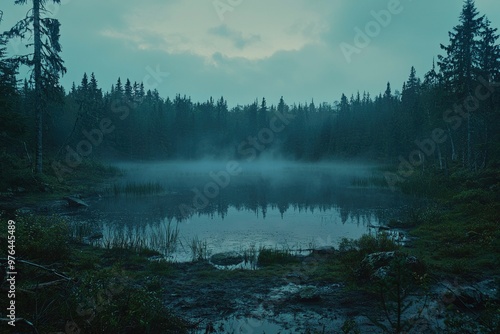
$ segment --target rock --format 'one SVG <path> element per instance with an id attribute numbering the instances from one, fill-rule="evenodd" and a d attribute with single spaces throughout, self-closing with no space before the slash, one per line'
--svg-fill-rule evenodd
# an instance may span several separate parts
<path id="1" fill-rule="evenodd" d="M 305 286 L 307 287 L 302 287 L 295 295 L 298 300 L 302 302 L 316 302 L 320 300 L 321 300 L 321 296 L 320 292 L 316 287 L 312 286 Z"/>
<path id="2" fill-rule="evenodd" d="M 376 269 L 372 274 L 372 277 L 375 278 L 380 279 L 384 279 L 387 277 L 388 271 L 389 268 L 386 266 Z"/>
<path id="3" fill-rule="evenodd" d="M 81 199 L 74 196 L 68 196 L 63 199 L 67 200 L 69 207 L 89 207 L 89 205 Z"/>
<path id="4" fill-rule="evenodd" d="M 236 265 L 241 263 L 244 261 L 244 257 L 240 254 L 236 252 L 225 252 L 223 253 L 219 253 L 212 255 L 210 260 L 213 264 L 223 266 L 227 266 Z"/>
<path id="5" fill-rule="evenodd" d="M 395 255 L 395 251 L 390 251 L 392 252 L 380 252 L 368 254 L 362 261 L 361 266 L 364 267 L 368 267 L 374 270 L 381 267 L 386 266 L 394 259 Z"/>
<path id="6" fill-rule="evenodd" d="M 409 269 L 415 272 L 420 273 L 425 271 L 421 262 L 414 256 L 407 256 L 401 253 L 394 251 L 388 252 L 380 252 L 368 254 L 362 261 L 357 271 L 357 277 L 364 279 L 368 278 L 373 279 L 383 279 L 390 274 L 390 262 L 398 256 L 404 256 L 405 262 Z"/>

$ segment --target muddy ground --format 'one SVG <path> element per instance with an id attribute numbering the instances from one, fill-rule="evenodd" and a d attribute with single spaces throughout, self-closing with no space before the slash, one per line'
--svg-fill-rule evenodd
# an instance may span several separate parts
<path id="1" fill-rule="evenodd" d="M 209 262 L 176 264 L 175 275 L 164 280 L 168 289 L 164 296 L 166 304 L 177 314 L 190 320 L 198 325 L 197 333 L 355 333 L 354 327 L 362 333 L 384 333 L 381 327 L 374 323 L 389 325 L 377 295 L 347 286 L 342 282 L 317 281 L 313 272 L 308 273 L 302 263 L 288 268 L 284 267 L 277 269 L 274 275 L 270 269 L 225 271 L 218 270 L 217 274 Z M 404 319 L 412 321 L 415 325 L 410 333 L 433 333 L 443 324 L 444 305 L 441 300 L 441 293 L 437 286 L 425 296 L 411 296 L 413 304 L 404 315 Z M 347 331 L 349 320 L 355 323 L 351 331 Z"/>

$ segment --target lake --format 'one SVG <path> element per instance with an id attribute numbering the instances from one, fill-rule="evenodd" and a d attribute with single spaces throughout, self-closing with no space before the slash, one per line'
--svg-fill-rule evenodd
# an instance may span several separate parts
<path id="1" fill-rule="evenodd" d="M 240 253 L 265 247 L 299 251 L 321 247 L 337 246 L 341 238 L 357 238 L 364 234 L 374 232 L 373 226 L 385 225 L 391 217 L 397 216 L 398 209 L 408 204 L 410 199 L 387 188 L 371 186 L 369 180 L 383 178 L 383 173 L 373 165 L 341 163 L 296 163 L 280 161 L 267 161 L 249 163 L 205 161 L 197 162 L 119 163 L 115 165 L 122 170 L 124 175 L 105 196 L 89 200 L 90 209 L 74 215 L 74 219 L 80 224 L 86 223 L 101 231 L 104 237 L 96 243 L 109 246 L 115 240 L 142 243 L 159 250 L 174 261 L 190 261 L 193 257 L 193 243 L 202 247 L 205 255 L 231 251 Z M 175 247 L 164 247 L 165 235 L 174 231 L 176 235 Z"/>

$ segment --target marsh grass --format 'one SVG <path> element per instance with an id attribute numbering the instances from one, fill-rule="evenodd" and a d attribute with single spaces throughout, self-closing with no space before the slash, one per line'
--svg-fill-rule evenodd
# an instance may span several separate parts
<path id="1" fill-rule="evenodd" d="M 102 232 L 101 234 L 102 227 L 100 223 L 88 221 L 84 221 L 82 222 L 74 222 L 69 225 L 69 235 L 72 240 L 81 243 L 88 242 L 93 245 L 98 239 L 102 238 Z"/>
<path id="2" fill-rule="evenodd" d="M 151 247 L 154 249 L 158 249 L 166 255 L 173 253 L 176 249 L 178 245 L 179 235 L 179 228 L 177 223 L 174 227 L 171 221 L 166 222 L 158 226 L 152 231 L 151 238 Z"/>
<path id="3" fill-rule="evenodd" d="M 179 232 L 178 223 L 174 226 L 171 221 L 165 222 L 152 226 L 145 226 L 139 227 L 135 226 L 131 228 L 126 226 L 125 227 L 110 225 L 105 226 L 101 246 L 107 249 L 124 249 L 131 250 L 138 253 L 143 253 L 149 250 L 157 251 L 166 256 L 175 251 L 179 243 Z"/>
<path id="4" fill-rule="evenodd" d="M 191 257 L 193 262 L 199 261 L 203 261 L 208 259 L 209 255 L 208 249 L 208 245 L 206 240 L 202 241 L 196 236 L 189 242 L 189 246 L 191 253 Z"/>
<path id="5" fill-rule="evenodd" d="M 292 250 L 286 248 L 280 249 L 276 248 L 272 249 L 270 248 L 260 247 L 257 259 L 257 264 L 260 266 L 269 266 L 279 264 L 287 264 L 300 262 L 296 255 L 294 255 Z"/>
<path id="6" fill-rule="evenodd" d="M 243 251 L 244 263 L 245 265 L 249 265 L 252 270 L 256 269 L 257 267 L 258 253 L 255 245 L 253 244 L 252 244 L 249 249 L 247 249 Z"/>

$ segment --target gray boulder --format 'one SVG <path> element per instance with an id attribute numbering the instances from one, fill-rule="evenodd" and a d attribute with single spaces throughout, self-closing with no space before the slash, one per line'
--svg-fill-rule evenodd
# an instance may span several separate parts
<path id="1" fill-rule="evenodd" d="M 378 252 L 369 254 L 365 256 L 360 265 L 357 271 L 357 276 L 360 278 L 383 279 L 390 274 L 390 263 L 398 256 L 405 256 L 405 263 L 409 269 L 415 272 L 419 272 L 423 270 L 421 262 L 414 256 L 408 256 L 403 254 L 396 251 L 390 251 L 388 252 Z"/>

